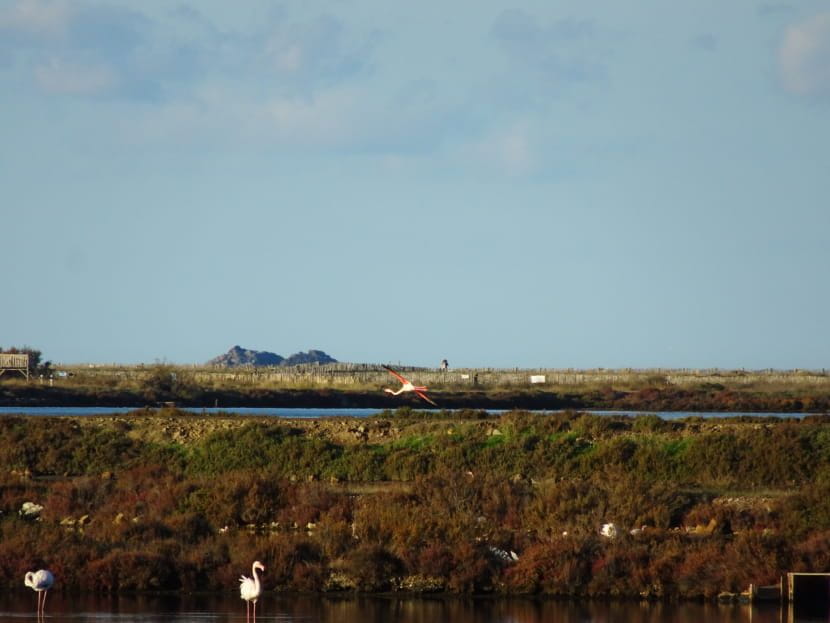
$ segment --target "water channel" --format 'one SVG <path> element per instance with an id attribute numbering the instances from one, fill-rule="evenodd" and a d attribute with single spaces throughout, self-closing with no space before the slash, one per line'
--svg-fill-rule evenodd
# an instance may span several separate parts
<path id="1" fill-rule="evenodd" d="M 826 611 L 804 612 L 776 604 L 750 605 L 703 603 L 668 604 L 637 602 L 566 602 L 546 600 L 490 598 L 377 597 L 293 595 L 271 593 L 261 597 L 257 615 L 257 622 L 306 623 L 714 623 L 811 623 L 828 620 Z M 87 623 L 107 621 L 122 623 L 228 623 L 245 621 L 245 606 L 235 593 L 180 595 L 69 596 L 58 592 L 49 596 L 45 620 L 51 623 Z M 34 594 L 29 591 L 0 594 L 0 622 L 36 621 Z"/>
<path id="2" fill-rule="evenodd" d="M 222 413 L 250 416 L 262 416 L 284 418 L 310 419 L 326 417 L 368 417 L 380 414 L 388 410 L 372 408 L 295 408 L 263 407 L 195 408 L 186 407 L 180 410 L 192 413 L 209 415 Z M 139 411 L 136 407 L 31 407 L 27 406 L 17 407 L 0 407 L 0 415 L 17 414 L 32 416 L 76 416 L 122 414 Z M 648 412 L 640 411 L 623 411 L 579 410 L 599 415 L 621 415 L 634 416 L 648 413 L 669 420 L 693 417 L 717 418 L 746 416 L 788 418 L 801 418 L 808 414 L 800 413 L 722 412 L 669 411 Z M 506 410 L 489 410 L 490 413 L 502 413 Z M 559 411 L 545 410 L 538 413 L 555 413 Z M 439 410 L 423 409 L 428 412 Z"/>

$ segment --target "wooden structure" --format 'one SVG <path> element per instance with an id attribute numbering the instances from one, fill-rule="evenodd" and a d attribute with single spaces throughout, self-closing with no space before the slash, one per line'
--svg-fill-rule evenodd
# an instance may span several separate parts
<path id="1" fill-rule="evenodd" d="M 29 377 L 29 354 L 11 353 L 0 353 L 0 377 L 7 371 L 12 372 L 20 372 L 28 381 Z"/>
<path id="2" fill-rule="evenodd" d="M 769 602 L 776 601 L 782 603 L 786 595 L 784 591 L 784 578 L 782 575 L 778 584 L 762 586 L 754 584 L 750 584 L 748 590 L 741 594 L 741 600 L 751 603 L 762 601 Z"/>
<path id="3" fill-rule="evenodd" d="M 789 572 L 787 576 L 788 598 L 790 603 L 801 603 L 820 604 L 826 606 L 830 603 L 830 573 L 799 573 Z"/>

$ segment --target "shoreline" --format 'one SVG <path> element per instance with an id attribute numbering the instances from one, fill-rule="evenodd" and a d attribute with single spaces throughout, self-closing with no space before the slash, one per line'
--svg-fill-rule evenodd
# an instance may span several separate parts
<path id="1" fill-rule="evenodd" d="M 593 410 L 651 412 L 668 411 L 786 413 L 825 414 L 830 412 L 830 394 L 793 390 L 773 392 L 662 388 L 648 388 L 631 391 L 613 390 L 563 393 L 551 391 L 487 390 L 475 391 L 430 391 L 439 409 L 524 410 Z M 0 383 L 0 407 L 85 407 L 156 408 L 166 405 L 191 408 L 328 408 L 427 409 L 426 403 L 413 398 L 394 399 L 376 391 L 354 391 L 329 389 L 205 390 L 148 396 L 139 392 L 122 390 L 94 390 L 46 386 L 38 384 L 16 385 Z"/>

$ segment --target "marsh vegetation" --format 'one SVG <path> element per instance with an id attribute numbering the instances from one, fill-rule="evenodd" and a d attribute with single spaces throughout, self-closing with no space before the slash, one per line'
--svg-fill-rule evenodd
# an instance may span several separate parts
<path id="1" fill-rule="evenodd" d="M 240 570 L 256 558 L 267 564 L 267 588 L 321 591 L 426 591 L 671 598 L 706 597 L 774 581 L 786 570 L 826 570 L 830 563 L 830 421 L 825 417 L 666 421 L 655 416 L 607 417 L 572 412 L 544 415 L 515 412 L 497 416 L 478 411 L 431 414 L 404 409 L 364 420 L 339 418 L 291 422 L 233 416 L 193 416 L 174 410 L 140 411 L 128 416 L 73 418 L 0 417 L 0 586 L 15 587 L 25 571 L 45 564 L 59 576 L 64 590 L 119 591 L 153 589 L 191 590 L 233 587 Z M 605 523 L 615 524 L 614 539 L 599 534 Z"/>

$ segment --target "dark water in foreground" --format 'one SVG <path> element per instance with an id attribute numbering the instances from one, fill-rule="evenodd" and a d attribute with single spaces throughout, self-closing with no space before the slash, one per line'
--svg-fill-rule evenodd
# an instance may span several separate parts
<path id="1" fill-rule="evenodd" d="M 625 623 L 808 623 L 828 621 L 827 612 L 802 614 L 777 606 L 719 605 L 715 604 L 575 603 L 535 600 L 428 598 L 287 596 L 270 594 L 263 597 L 259 603 L 257 621 L 291 623 Z M 235 594 L 169 596 L 70 597 L 57 594 L 48 596 L 46 619 L 52 623 L 84 623 L 112 621 L 122 623 L 191 622 L 228 623 L 245 621 L 245 605 Z M 35 597 L 33 593 L 0 594 L 0 623 L 35 621 Z"/>
<path id="2" fill-rule="evenodd" d="M 359 408 L 304 408 L 230 407 L 228 408 L 182 408 L 181 410 L 198 414 L 232 413 L 241 415 L 262 416 L 283 418 L 312 419 L 324 417 L 368 417 L 382 413 L 385 409 Z M 122 414 L 139 410 L 134 407 L 0 407 L 0 415 L 9 414 L 22 414 L 32 416 L 73 416 Z M 710 418 L 753 416 L 788 418 L 803 418 L 805 413 L 715 412 L 676 411 L 662 411 L 660 412 L 649 412 L 668 420 L 696 416 Z M 647 413 L 643 411 L 617 411 L 581 410 L 600 415 L 627 415 L 632 416 Z M 490 413 L 499 413 L 505 410 L 491 410 Z M 541 412 L 552 413 L 557 411 L 546 410 Z M 433 409 L 424 409 L 424 411 L 438 411 Z"/>

